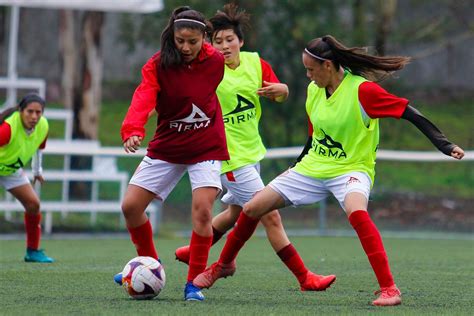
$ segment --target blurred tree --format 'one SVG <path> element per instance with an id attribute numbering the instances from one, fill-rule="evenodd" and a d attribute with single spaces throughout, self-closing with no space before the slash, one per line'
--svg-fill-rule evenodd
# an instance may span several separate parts
<path id="1" fill-rule="evenodd" d="M 63 101 L 66 107 L 74 110 L 74 119 L 73 138 L 93 139 L 97 139 L 98 133 L 98 121 L 100 110 L 102 92 L 101 88 L 103 64 L 101 50 L 102 28 L 104 21 L 104 13 L 87 11 L 83 13 L 62 10 L 60 13 L 59 40 L 63 67 L 62 84 Z M 80 28 L 80 32 L 75 31 Z"/>
<path id="2" fill-rule="evenodd" d="M 61 77 L 63 100 L 65 107 L 73 110 L 74 115 L 73 138 L 97 140 L 98 136 L 98 122 L 101 104 L 102 86 L 102 75 L 103 63 L 101 51 L 102 27 L 104 23 L 104 13 L 88 11 L 81 13 L 68 10 L 60 10 L 59 36 L 60 52 L 62 59 L 63 72 Z M 89 199 L 91 192 L 91 184 L 81 182 L 72 182 L 70 188 L 70 197 L 74 199 Z M 72 156 L 70 168 L 79 170 L 92 168 L 92 157 Z"/>
<path id="3" fill-rule="evenodd" d="M 396 12 L 397 4 L 397 0 L 377 0 L 377 7 L 376 11 L 377 15 L 377 21 L 376 30 L 375 47 L 379 55 L 383 56 L 386 52 L 386 44 Z"/>
<path id="4" fill-rule="evenodd" d="M 363 0 L 354 0 L 352 10 L 353 15 L 353 19 L 354 39 L 356 43 L 360 43 L 357 45 L 361 45 L 361 43 L 367 43 L 367 36 L 368 38 L 367 29 L 367 1 Z"/>

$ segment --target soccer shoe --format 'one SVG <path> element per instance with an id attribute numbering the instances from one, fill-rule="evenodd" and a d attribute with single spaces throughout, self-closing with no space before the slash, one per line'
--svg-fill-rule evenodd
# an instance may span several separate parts
<path id="1" fill-rule="evenodd" d="M 380 295 L 377 299 L 372 302 L 372 305 L 379 306 L 392 306 L 401 304 L 401 293 L 399 289 L 398 289 L 396 285 L 391 285 L 393 286 L 383 288 L 373 293 L 376 295 L 380 294 Z"/>
<path id="2" fill-rule="evenodd" d="M 175 254 L 176 260 L 177 260 L 186 264 L 189 264 L 190 254 L 190 249 L 189 245 L 187 245 L 176 249 Z"/>
<path id="3" fill-rule="evenodd" d="M 117 273 L 118 274 L 115 274 L 113 279 L 115 280 L 113 281 L 119 285 L 122 285 L 122 273 Z"/>
<path id="4" fill-rule="evenodd" d="M 49 257 L 45 254 L 43 249 L 34 250 L 34 249 L 27 248 L 26 253 L 24 259 L 25 262 L 30 262 L 47 263 L 51 263 L 55 261 L 53 258 Z"/>
<path id="5" fill-rule="evenodd" d="M 184 297 L 185 301 L 203 301 L 205 298 L 201 291 L 201 288 L 198 287 L 193 284 L 193 282 L 187 282 L 185 286 L 184 293 Z"/>
<path id="6" fill-rule="evenodd" d="M 300 283 L 301 288 L 301 291 L 324 291 L 328 288 L 334 283 L 336 279 L 336 275 L 327 275 L 329 276 L 318 275 L 310 271 L 308 271 L 305 279 L 304 282 Z"/>
<path id="7" fill-rule="evenodd" d="M 236 269 L 235 261 L 227 264 L 216 262 L 214 263 L 208 268 L 194 279 L 193 283 L 197 286 L 201 288 L 209 288 L 220 278 L 225 278 L 234 274 Z"/>

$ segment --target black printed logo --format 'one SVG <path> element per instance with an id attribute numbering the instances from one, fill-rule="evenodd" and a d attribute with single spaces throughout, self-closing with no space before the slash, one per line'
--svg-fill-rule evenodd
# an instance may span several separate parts
<path id="1" fill-rule="evenodd" d="M 256 108 L 254 104 L 250 101 L 237 93 L 237 105 L 234 110 L 228 113 L 223 115 L 224 119 L 224 123 L 237 124 L 241 124 L 239 123 L 245 122 L 256 117 Z"/>
<path id="2" fill-rule="evenodd" d="M 329 135 L 327 135 L 321 128 L 321 130 L 324 135 L 324 139 L 317 139 L 313 140 L 313 147 L 315 152 L 319 155 L 329 157 L 333 157 L 339 159 L 343 158 L 347 158 L 346 154 L 341 143 L 336 141 Z"/>
<path id="3" fill-rule="evenodd" d="M 0 165 L 0 170 L 5 171 L 14 172 L 19 169 L 23 167 L 24 167 L 24 165 L 20 158 L 18 158 L 17 161 L 11 164 L 5 165 Z"/>

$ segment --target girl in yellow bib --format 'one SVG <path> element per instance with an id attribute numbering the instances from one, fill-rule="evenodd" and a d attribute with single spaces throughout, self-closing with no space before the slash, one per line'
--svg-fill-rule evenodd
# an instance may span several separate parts
<path id="1" fill-rule="evenodd" d="M 41 150 L 45 147 L 48 130 L 48 122 L 43 116 L 45 101 L 39 96 L 35 94 L 29 94 L 23 98 L 17 106 L 6 110 L 0 114 L 0 184 L 14 196 L 25 208 L 24 221 L 25 225 L 27 250 L 24 258 L 25 262 L 35 262 L 50 263 L 55 261 L 46 255 L 39 247 L 41 235 L 41 223 L 40 201 L 22 168 L 33 158 L 32 166 L 34 174 L 34 182 L 39 181 L 43 184 L 41 161 L 42 155 Z"/>
<path id="2" fill-rule="evenodd" d="M 335 196 L 346 213 L 349 221 L 356 232 L 376 276 L 380 288 L 376 293 L 380 296 L 371 303 L 378 306 L 389 306 L 401 304 L 401 292 L 395 284 L 392 276 L 380 233 L 367 212 L 369 196 L 374 179 L 375 158 L 379 140 L 378 119 L 385 117 L 402 118 L 411 122 L 426 135 L 440 151 L 456 159 L 462 159 L 464 152 L 460 147 L 450 142 L 436 127 L 419 112 L 408 104 L 408 100 L 394 96 L 369 79 L 379 79 L 385 75 L 402 68 L 408 63 L 409 58 L 394 56 L 380 57 L 367 54 L 364 48 L 347 48 L 330 35 L 311 40 L 301 55 L 307 76 L 311 81 L 308 87 L 306 109 L 311 125 L 311 135 L 299 162 L 292 168 L 275 179 L 261 192 L 245 205 L 234 229 L 229 235 L 218 261 L 196 278 L 208 278 L 213 282 L 219 277 L 216 272 L 219 267 L 233 262 L 241 248 L 254 232 L 260 218 L 274 209 L 290 205 L 302 205 L 316 203 L 331 194 Z"/>
<path id="3" fill-rule="evenodd" d="M 259 57 L 258 53 L 239 51 L 244 43 L 242 28 L 248 21 L 248 15 L 243 11 L 239 11 L 236 5 L 228 4 L 210 20 L 213 26 L 212 43 L 224 56 L 226 64 L 224 78 L 216 91 L 222 108 L 226 134 L 227 143 L 230 159 L 223 162 L 221 172 L 221 181 L 228 191 L 221 200 L 228 205 L 227 209 L 212 219 L 213 233 L 213 244 L 217 242 L 224 234 L 234 226 L 244 204 L 250 200 L 255 194 L 263 189 L 264 185 L 260 175 L 260 168 L 259 161 L 263 159 L 266 151 L 259 134 L 258 125 L 261 114 L 261 105 L 259 100 L 261 96 L 280 102 L 286 101 L 288 94 L 288 86 L 280 82 L 268 63 Z M 265 228 L 269 240 L 275 252 L 297 279 L 302 291 L 318 291 L 325 290 L 335 279 L 334 275 L 324 276 L 315 274 L 308 270 L 299 254 L 289 240 L 285 232 L 278 210 L 274 210 L 268 214 L 262 217 L 261 221 Z M 231 261 L 228 265 L 220 266 L 218 272 L 220 277 L 233 275 L 235 271 L 235 262 Z M 184 263 L 189 263 L 189 246 L 185 246 L 176 250 L 176 258 Z M 202 278 L 194 280 L 194 284 L 202 288 L 206 288 L 212 285 Z"/>

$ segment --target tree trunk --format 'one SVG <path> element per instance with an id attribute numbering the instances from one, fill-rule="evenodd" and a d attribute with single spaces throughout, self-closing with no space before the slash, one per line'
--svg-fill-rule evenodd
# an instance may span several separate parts
<path id="1" fill-rule="evenodd" d="M 387 39 L 391 30 L 392 23 L 395 16 L 397 4 L 397 0 L 377 0 L 377 5 L 378 19 L 376 29 L 376 33 L 375 46 L 378 53 L 381 56 L 385 55 L 386 51 L 386 47 Z"/>
<path id="2" fill-rule="evenodd" d="M 62 62 L 62 71 L 61 86 L 63 103 L 66 109 L 72 109 L 73 107 L 74 88 L 77 76 L 77 67 L 78 57 L 75 36 L 75 13 L 71 10 L 60 10 L 59 41 L 60 51 Z"/>
<path id="3" fill-rule="evenodd" d="M 353 16 L 354 37 L 355 43 L 353 43 L 357 46 L 367 45 L 367 39 L 366 16 L 366 4 L 365 0 L 355 0 L 353 4 L 352 10 Z"/>
<path id="4" fill-rule="evenodd" d="M 86 12 L 83 17 L 82 30 L 83 35 L 80 56 L 81 61 L 80 80 L 74 98 L 74 109 L 75 115 L 74 138 L 93 139 L 98 139 L 98 125 L 102 91 L 101 90 L 101 85 L 103 73 L 103 62 L 101 52 L 101 38 L 102 28 L 104 21 L 104 14 L 100 12 Z"/>

